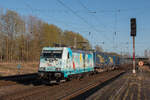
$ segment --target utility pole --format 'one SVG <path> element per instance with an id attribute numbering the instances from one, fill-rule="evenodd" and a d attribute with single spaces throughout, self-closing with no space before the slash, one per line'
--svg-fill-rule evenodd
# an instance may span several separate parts
<path id="1" fill-rule="evenodd" d="M 74 42 L 74 47 L 76 50 L 77 39 L 76 41 L 76 37 L 75 35 Z"/>
<path id="2" fill-rule="evenodd" d="M 136 29 L 136 18 L 131 18 L 130 23 L 131 21 L 131 34 L 130 35 L 132 36 L 133 40 L 133 73 L 136 73 L 135 66 L 136 68 L 135 57 L 135 43 Z"/>
<path id="3" fill-rule="evenodd" d="M 133 73 L 136 73 L 135 68 L 135 36 L 133 36 Z"/>

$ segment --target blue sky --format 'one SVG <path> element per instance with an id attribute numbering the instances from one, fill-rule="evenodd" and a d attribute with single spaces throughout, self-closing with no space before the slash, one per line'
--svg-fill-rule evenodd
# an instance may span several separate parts
<path id="1" fill-rule="evenodd" d="M 49 23 L 50 24 L 54 24 L 64 30 L 70 30 L 81 33 L 81 34 L 89 40 L 93 46 L 97 44 L 101 45 L 103 47 L 105 51 L 111 51 L 120 53 L 123 52 L 128 52 L 132 55 L 132 39 L 130 36 L 130 18 L 135 17 L 137 20 L 137 26 L 136 47 L 136 54 L 139 55 L 143 55 L 145 49 L 150 49 L 150 39 L 149 41 L 150 35 L 150 30 L 149 32 L 150 27 L 149 22 L 150 24 L 150 19 L 149 21 L 150 15 L 149 11 L 150 9 L 150 0 L 0 0 L 0 8 L 16 10 L 19 14 L 26 16 L 31 15 L 38 17 L 43 20 Z M 88 35 L 90 31 L 91 35 Z"/>

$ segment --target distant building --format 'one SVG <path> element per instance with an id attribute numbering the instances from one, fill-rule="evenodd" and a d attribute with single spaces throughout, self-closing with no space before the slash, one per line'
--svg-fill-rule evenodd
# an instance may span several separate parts
<path id="1" fill-rule="evenodd" d="M 148 58 L 148 53 L 147 48 L 144 52 L 144 57 Z"/>

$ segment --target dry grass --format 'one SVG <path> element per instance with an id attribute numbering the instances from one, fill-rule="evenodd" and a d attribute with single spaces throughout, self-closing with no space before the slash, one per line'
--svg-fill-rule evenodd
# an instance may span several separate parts
<path id="1" fill-rule="evenodd" d="M 21 63 L 20 62 L 18 63 L 0 63 L 0 76 L 5 76 L 14 75 L 21 74 L 34 73 L 38 71 L 38 65 L 40 65 L 36 62 Z M 20 63 L 21 67 L 19 70 L 17 67 Z"/>

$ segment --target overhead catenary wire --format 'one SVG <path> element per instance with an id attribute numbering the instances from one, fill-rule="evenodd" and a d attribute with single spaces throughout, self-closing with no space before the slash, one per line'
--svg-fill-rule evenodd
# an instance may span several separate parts
<path id="1" fill-rule="evenodd" d="M 78 17 L 83 21 L 85 22 L 83 23 L 85 23 L 95 30 L 96 32 L 96 30 L 93 25 L 92 25 L 86 21 L 83 17 L 79 16 L 76 12 L 67 6 L 62 2 L 59 0 L 58 1 L 59 3 L 68 9 L 74 14 Z M 40 9 L 35 9 L 31 7 L 27 2 L 26 5 L 31 11 L 33 13 L 34 10 L 39 11 L 44 11 Z M 49 11 L 48 9 L 47 11 Z M 66 14 L 66 11 L 65 12 Z"/>
<path id="2" fill-rule="evenodd" d="M 106 29 L 106 25 L 102 23 L 101 24 L 99 18 L 96 18 L 98 17 L 94 15 L 97 13 L 95 10 L 91 10 L 84 4 L 79 0 L 78 1 L 78 2 L 84 9 L 88 11 L 88 13 L 92 13 L 94 14 L 89 14 L 95 18 L 93 19 L 96 19 L 99 24 L 104 26 Z M 107 32 L 109 29 L 108 27 Z"/>
<path id="3" fill-rule="evenodd" d="M 117 24 L 118 18 L 118 12 L 122 11 L 119 9 L 115 9 L 117 10 L 108 10 L 102 11 L 103 13 L 108 12 L 110 13 L 111 12 L 115 14 L 114 18 L 115 16 L 114 20 L 115 18 L 114 23 L 114 27 L 111 27 L 115 30 L 111 31 L 113 36 L 112 35 L 113 39 L 112 37 L 112 42 L 111 42 L 113 46 L 114 51 L 116 48 L 117 50 L 118 45 L 117 41 L 118 43 L 117 34 L 118 36 L 117 32 L 118 34 L 117 30 L 117 26 L 118 22 Z M 96 19 L 98 23 L 99 21 L 99 24 L 104 26 L 105 29 L 106 27 L 107 26 L 101 23 L 100 23 L 99 19 L 94 15 L 97 13 L 94 9 L 94 11 L 89 9 L 86 5 L 81 2 L 81 0 L 78 0 L 78 3 L 86 10 L 90 13 L 94 13 L 92 14 L 93 15 L 89 14 L 95 18 L 93 19 Z M 128 9 L 123 9 L 121 10 L 125 11 Z M 109 29 L 111 28 L 107 28 L 107 32 Z"/>
<path id="4" fill-rule="evenodd" d="M 78 2 L 84 9 L 88 11 L 88 13 L 92 13 L 96 14 L 96 11 L 91 10 L 79 0 L 78 1 Z M 96 19 L 99 24 L 104 26 L 104 28 L 106 28 L 106 24 L 105 26 L 102 22 L 101 24 L 99 20 L 95 15 L 91 14 L 93 15 L 89 14 L 93 17 L 95 18 L 93 19 Z M 109 29 L 110 28 L 107 28 L 107 32 Z M 105 33 L 105 38 L 107 36 Z M 110 39 L 109 41 L 111 42 Z"/>
<path id="5" fill-rule="evenodd" d="M 58 2 L 59 3 L 70 11 L 77 17 L 80 19 L 92 29 L 96 32 L 98 33 L 103 32 L 105 31 L 99 30 L 98 30 L 91 24 L 83 17 L 78 14 L 72 9 L 63 2 L 61 0 L 57 0 Z M 110 40 L 107 36 L 103 34 L 103 35 L 106 39 Z"/>

